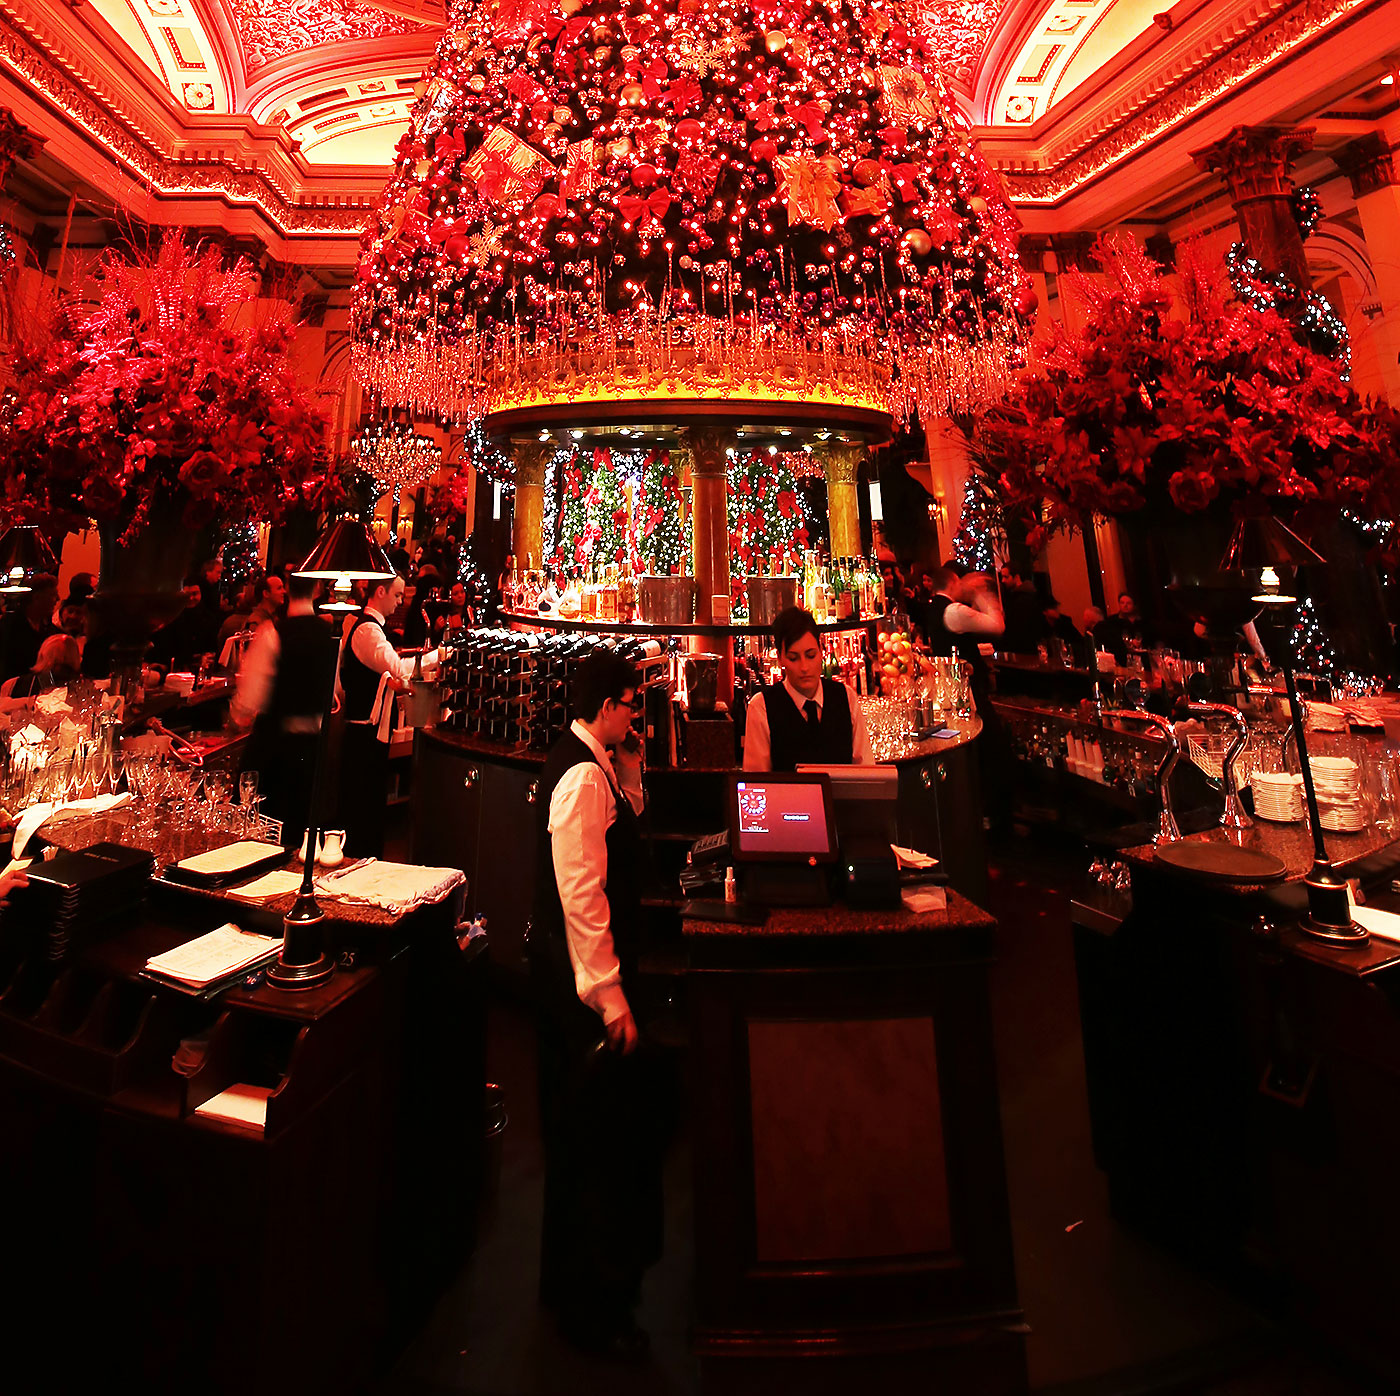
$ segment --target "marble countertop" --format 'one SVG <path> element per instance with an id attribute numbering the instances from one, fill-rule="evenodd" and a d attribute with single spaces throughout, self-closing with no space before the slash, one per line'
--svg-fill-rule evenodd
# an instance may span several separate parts
<path id="1" fill-rule="evenodd" d="M 830 939 L 844 937 L 926 934 L 954 930 L 994 930 L 995 919 L 952 889 L 947 889 L 947 909 L 933 912 L 914 912 L 904 908 L 871 910 L 853 908 L 839 903 L 828 906 L 772 908 L 763 924 L 749 924 L 687 919 L 682 920 L 682 934 L 693 937 L 755 939 Z"/>

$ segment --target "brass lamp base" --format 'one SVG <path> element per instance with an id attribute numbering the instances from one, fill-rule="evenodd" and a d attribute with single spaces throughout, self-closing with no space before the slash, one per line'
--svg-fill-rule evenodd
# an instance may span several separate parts
<path id="1" fill-rule="evenodd" d="M 266 981 L 270 986 L 285 990 L 302 991 L 317 987 L 330 979 L 335 969 L 335 960 L 325 953 L 322 942 L 324 917 L 313 896 L 302 892 L 284 920 L 284 944 L 277 961 L 266 970 Z"/>
<path id="2" fill-rule="evenodd" d="M 1352 919 L 1346 881 L 1338 878 L 1330 864 L 1315 866 L 1305 882 L 1308 891 L 1309 913 L 1299 923 L 1300 930 L 1309 937 L 1340 948 L 1361 948 L 1369 943 L 1369 933 Z"/>

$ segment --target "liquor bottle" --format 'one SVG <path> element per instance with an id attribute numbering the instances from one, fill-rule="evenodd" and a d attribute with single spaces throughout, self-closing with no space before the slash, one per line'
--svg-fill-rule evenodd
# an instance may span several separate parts
<path id="1" fill-rule="evenodd" d="M 852 598 L 849 579 L 843 564 L 833 563 L 835 579 L 835 618 L 839 623 L 851 619 L 852 609 Z"/>

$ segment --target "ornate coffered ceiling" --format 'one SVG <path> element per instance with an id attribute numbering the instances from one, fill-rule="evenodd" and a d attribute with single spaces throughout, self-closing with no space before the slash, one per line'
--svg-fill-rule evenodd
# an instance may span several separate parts
<path id="1" fill-rule="evenodd" d="M 143 218 L 235 224 L 304 259 L 313 239 L 325 260 L 354 259 L 352 237 L 381 188 L 394 144 L 409 119 L 415 84 L 441 33 L 444 0 L 84 0 L 0 0 L 0 100 L 51 138 L 48 150 L 104 199 Z M 1400 0 L 891 0 L 934 42 L 965 112 L 1031 229 L 1097 226 L 1178 201 L 1195 176 L 1187 153 L 1235 123 L 1311 119 L 1345 104 L 1400 63 Z"/>

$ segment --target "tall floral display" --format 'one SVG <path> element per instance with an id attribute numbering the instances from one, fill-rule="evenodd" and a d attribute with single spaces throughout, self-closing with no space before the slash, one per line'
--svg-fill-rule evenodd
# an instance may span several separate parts
<path id="1" fill-rule="evenodd" d="M 1192 247 L 1180 249 L 1176 279 L 1170 283 L 1141 248 L 1130 241 L 1102 249 L 1103 280 L 1073 275 L 1065 278 L 1089 311 L 1083 330 L 1072 335 L 1058 329 L 1036 366 L 1040 370 L 979 422 L 979 445 L 1000 479 L 1007 507 L 1021 512 L 1031 526 L 1033 545 L 1050 528 L 1082 525 L 1093 515 L 1130 515 L 1152 504 L 1158 524 L 1173 512 L 1197 516 L 1218 503 L 1291 514 L 1313 500 L 1346 505 L 1369 517 L 1394 518 L 1400 501 L 1400 418 L 1390 405 L 1362 400 L 1332 358 L 1300 343 L 1291 324 L 1267 303 L 1237 297 L 1223 268 Z"/>
<path id="2" fill-rule="evenodd" d="M 247 319 L 239 312 L 257 295 L 252 270 L 245 262 L 226 269 L 214 247 L 198 252 L 172 237 L 153 255 L 106 254 L 98 265 L 92 285 L 53 306 L 18 336 L 15 395 L 0 418 L 0 489 L 9 512 L 73 527 L 93 519 L 127 545 L 154 521 L 192 531 L 216 520 L 226 525 L 278 519 L 294 502 L 318 502 L 328 480 L 320 455 L 327 420 L 289 366 L 288 353 L 295 327 L 287 316 Z"/>
<path id="3" fill-rule="evenodd" d="M 898 417 L 971 407 L 1008 382 L 1032 295 L 1014 254 L 1015 218 L 944 88 L 929 43 L 883 0 L 677 0 L 521 0 L 490 11 L 468 0 L 453 10 L 377 213 L 364 233 L 353 307 L 354 369 L 386 401 L 472 418 L 506 407 L 579 401 L 590 395 L 658 396 L 761 390 L 806 402 L 862 399 Z"/>
<path id="4" fill-rule="evenodd" d="M 735 458 L 728 469 L 728 512 L 732 572 L 735 588 L 742 588 L 745 575 L 766 574 L 776 557 L 786 570 L 796 570 L 801 552 L 808 546 L 808 535 L 794 475 L 784 455 L 753 450 Z"/>
<path id="5" fill-rule="evenodd" d="M 600 449 L 564 453 L 554 466 L 559 490 L 558 526 L 551 564 L 558 568 L 630 565 L 634 570 L 667 574 L 681 569 L 689 546 L 689 532 L 685 525 L 679 480 L 669 452 Z"/>
<path id="6" fill-rule="evenodd" d="M 225 269 L 216 248 L 198 252 L 169 237 L 156 254 L 105 254 L 90 285 L 50 304 L 17 334 L 16 392 L 0 414 L 0 497 L 8 514 L 62 530 L 97 521 L 103 546 L 97 612 L 109 634 L 136 645 L 175 607 L 199 528 L 216 521 L 228 526 L 279 519 L 293 503 L 324 507 L 337 481 L 321 457 L 326 420 L 293 372 L 287 357 L 294 329 L 287 316 L 249 317 L 256 284 L 246 262 Z"/>

